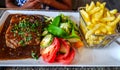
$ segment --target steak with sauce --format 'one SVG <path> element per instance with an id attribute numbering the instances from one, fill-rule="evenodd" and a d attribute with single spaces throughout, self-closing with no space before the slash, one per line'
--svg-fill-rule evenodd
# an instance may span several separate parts
<path id="1" fill-rule="evenodd" d="M 7 30 L 5 36 L 7 48 L 8 47 L 15 49 L 19 47 L 26 46 L 26 45 L 30 46 L 28 45 L 32 46 L 39 45 L 40 42 L 41 30 L 43 21 L 42 21 L 44 17 L 41 15 L 23 15 L 17 14 L 13 16 L 12 15 L 10 22 L 10 24 Z"/>

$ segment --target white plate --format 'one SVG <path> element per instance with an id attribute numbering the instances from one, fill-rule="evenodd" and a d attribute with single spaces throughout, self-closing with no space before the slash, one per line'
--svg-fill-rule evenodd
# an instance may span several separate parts
<path id="1" fill-rule="evenodd" d="M 86 48 L 78 49 L 78 52 L 77 50 L 76 55 L 71 65 L 62 65 L 57 63 L 53 63 L 49 64 L 45 62 L 40 58 L 39 59 L 39 60 L 30 59 L 18 60 L 3 60 L 5 61 L 1 60 L 0 62 L 0 66 L 74 66 L 78 67 L 81 66 L 79 67 L 83 66 L 81 67 L 87 66 L 91 67 L 92 66 L 120 66 L 120 46 L 114 42 L 111 45 L 105 48 L 97 49 L 90 49 Z M 54 17 L 62 13 L 63 14 L 70 16 L 71 16 L 72 19 L 78 24 L 79 24 L 79 13 L 77 12 L 65 12 L 49 11 L 34 11 L 18 10 L 9 10 L 5 11 L 0 20 L 0 31 L 2 27 L 1 27 L 5 21 L 9 14 L 37 14 L 49 16 Z"/>

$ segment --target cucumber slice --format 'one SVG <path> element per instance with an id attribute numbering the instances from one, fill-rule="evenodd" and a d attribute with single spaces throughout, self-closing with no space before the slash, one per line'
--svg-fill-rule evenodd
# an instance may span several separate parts
<path id="1" fill-rule="evenodd" d="M 44 36 L 48 34 L 48 31 L 46 29 L 42 34 L 42 36 Z"/>
<path id="2" fill-rule="evenodd" d="M 40 44 L 40 47 L 45 48 L 49 46 L 49 44 L 50 46 L 53 40 L 53 35 L 49 34 L 45 36 L 42 40 Z"/>

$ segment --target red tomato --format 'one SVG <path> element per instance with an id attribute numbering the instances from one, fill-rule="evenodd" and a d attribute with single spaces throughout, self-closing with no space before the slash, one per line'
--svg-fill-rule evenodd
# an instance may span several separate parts
<path id="1" fill-rule="evenodd" d="M 72 61 L 74 57 L 75 53 L 76 52 L 72 49 L 70 50 L 71 47 L 70 46 L 64 39 L 59 39 L 61 46 L 61 47 L 65 47 L 66 51 L 64 54 L 62 53 L 63 54 L 59 53 L 58 54 L 56 57 L 56 61 L 57 61 L 64 64 L 70 64 Z"/>
<path id="2" fill-rule="evenodd" d="M 63 39 L 59 39 L 55 37 L 52 44 L 48 47 L 43 50 L 42 55 L 43 60 L 50 63 L 54 62 L 56 60 L 58 62 L 65 64 L 70 64 L 74 58 L 75 54 L 75 52 L 73 48 L 71 48 L 69 44 Z M 60 53 L 60 49 L 61 47 L 64 48 L 65 52 L 66 53 Z"/>
<path id="3" fill-rule="evenodd" d="M 61 45 L 61 47 L 64 47 L 65 50 L 65 54 L 58 54 L 59 56 L 56 57 L 60 59 L 66 58 L 68 55 L 69 54 L 70 48 L 69 44 L 64 39 L 59 39 Z M 60 56 L 60 57 L 59 56 Z"/>
<path id="4" fill-rule="evenodd" d="M 59 39 L 55 37 L 52 44 L 50 46 L 43 50 L 42 55 L 43 60 L 50 63 L 54 62 L 58 51 L 59 51 L 60 46 Z"/>
<path id="5" fill-rule="evenodd" d="M 74 49 L 70 49 L 72 50 L 70 51 L 68 56 L 65 58 L 61 59 L 61 55 L 58 55 L 56 58 L 58 62 L 65 64 L 70 64 L 74 58 L 75 54 L 75 53 Z"/>

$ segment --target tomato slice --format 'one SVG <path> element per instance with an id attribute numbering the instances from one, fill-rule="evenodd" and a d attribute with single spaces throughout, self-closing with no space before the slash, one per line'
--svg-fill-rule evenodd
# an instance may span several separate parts
<path id="1" fill-rule="evenodd" d="M 56 58 L 57 61 L 63 64 L 70 64 L 74 58 L 75 54 L 75 53 L 74 49 L 70 49 L 72 50 L 70 51 L 68 56 L 67 57 L 62 59 L 60 57 L 63 55 L 58 55 Z"/>
<path id="2" fill-rule="evenodd" d="M 50 63 L 54 62 L 58 51 L 59 51 L 60 46 L 59 39 L 55 37 L 52 44 L 50 46 L 43 50 L 42 55 L 43 60 Z"/>
<path id="3" fill-rule="evenodd" d="M 60 55 L 56 57 L 59 59 L 62 59 L 67 57 L 70 51 L 70 47 L 68 43 L 63 39 L 59 39 L 61 46 L 62 47 L 64 47 L 65 51 L 65 53 L 63 54 L 58 53 L 60 54 L 57 55 Z"/>
<path id="4" fill-rule="evenodd" d="M 70 64 L 74 58 L 75 54 L 75 52 L 73 48 L 71 48 L 69 44 L 63 39 L 59 39 L 61 46 L 59 47 L 64 47 L 66 51 L 63 55 L 63 53 L 58 53 L 58 55 L 56 57 L 56 61 L 57 61 L 64 64 Z"/>
<path id="5" fill-rule="evenodd" d="M 70 64 L 74 58 L 75 54 L 75 52 L 73 48 L 71 47 L 70 46 L 65 40 L 60 38 L 61 39 L 59 39 L 55 37 L 51 45 L 43 50 L 42 55 L 43 60 L 47 62 L 51 63 L 55 61 L 65 64 Z M 64 47 L 65 51 L 65 53 L 60 53 L 60 48 L 63 47 Z"/>

